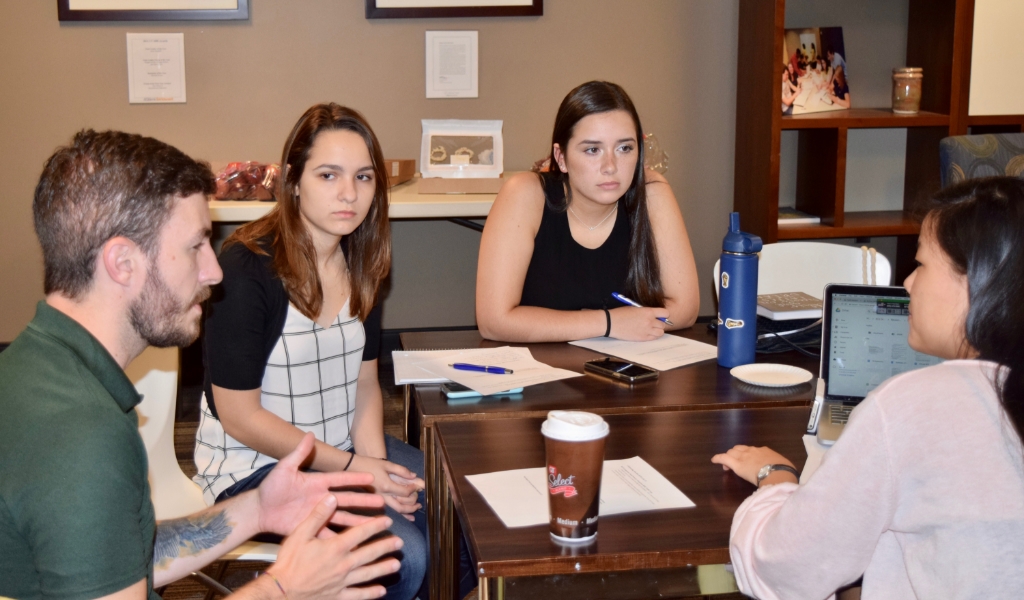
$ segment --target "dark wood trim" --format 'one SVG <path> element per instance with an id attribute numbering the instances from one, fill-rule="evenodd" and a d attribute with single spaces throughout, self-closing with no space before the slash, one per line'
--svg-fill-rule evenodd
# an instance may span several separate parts
<path id="1" fill-rule="evenodd" d="M 968 116 L 967 120 L 969 127 L 982 126 L 1004 126 L 1020 128 L 1024 123 L 1024 115 L 978 115 L 976 116 Z"/>
<path id="2" fill-rule="evenodd" d="M 821 128 L 902 128 L 940 126 L 948 126 L 950 122 L 949 115 L 926 111 L 922 111 L 914 115 L 897 115 L 888 108 L 851 108 L 851 109 L 787 116 L 781 117 L 781 130 L 797 130 Z"/>
<path id="3" fill-rule="evenodd" d="M 973 39 L 975 0 L 956 0 L 953 40 L 950 135 L 963 135 L 968 133 L 968 120 Z"/>
<path id="4" fill-rule="evenodd" d="M 798 140 L 796 194 L 796 209 L 820 217 L 822 226 L 842 227 L 844 220 L 847 128 L 838 129 L 810 129 L 800 131 Z"/>
<path id="5" fill-rule="evenodd" d="M 778 236 L 780 240 L 801 240 L 858 237 L 874 237 L 904 235 L 915 235 L 919 232 L 920 224 L 912 213 L 904 211 L 859 211 L 843 213 L 843 227 L 835 227 L 821 224 L 807 225 L 784 225 L 779 227 Z"/>
<path id="6" fill-rule="evenodd" d="M 71 10 L 69 4 L 70 0 L 57 0 L 59 21 L 170 21 L 193 20 L 247 20 L 249 16 L 249 0 L 237 0 L 237 9 L 209 10 L 200 9 L 182 10 Z"/>
<path id="7" fill-rule="evenodd" d="M 417 8 L 377 8 L 377 0 L 366 0 L 366 19 L 391 18 L 443 18 L 538 16 L 543 16 L 543 0 L 533 0 L 531 5 L 497 6 L 440 7 Z"/>
<path id="8" fill-rule="evenodd" d="M 759 235 L 766 244 L 776 242 L 777 232 L 781 134 L 780 130 L 781 104 L 776 66 L 782 53 L 782 35 L 785 13 L 785 0 L 741 0 L 739 18 L 737 85 L 744 92 L 737 95 L 735 139 L 734 197 L 733 210 L 740 212 L 742 229 Z"/>

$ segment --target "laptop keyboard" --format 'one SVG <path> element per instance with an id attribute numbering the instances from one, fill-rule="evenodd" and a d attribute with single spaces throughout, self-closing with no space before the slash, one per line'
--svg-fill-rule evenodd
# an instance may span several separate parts
<path id="1" fill-rule="evenodd" d="M 837 425 L 845 425 L 847 422 L 854 407 L 855 406 L 834 404 L 830 406 L 830 423 Z"/>

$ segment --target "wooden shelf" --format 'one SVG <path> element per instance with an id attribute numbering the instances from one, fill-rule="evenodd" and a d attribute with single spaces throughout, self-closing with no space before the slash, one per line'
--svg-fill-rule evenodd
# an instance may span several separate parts
<path id="1" fill-rule="evenodd" d="M 950 122 L 949 115 L 925 111 L 912 115 L 900 115 L 893 113 L 890 109 L 876 108 L 851 108 L 851 109 L 786 116 L 781 117 L 781 130 L 792 130 L 828 128 L 896 128 L 919 127 L 948 127 Z"/>
<path id="2" fill-rule="evenodd" d="M 910 235 L 919 233 L 920 223 L 905 211 L 864 211 L 860 212 L 846 212 L 843 216 L 844 225 L 840 227 L 817 224 L 778 225 L 778 240 L 813 239 Z"/>
<path id="3" fill-rule="evenodd" d="M 1011 125 L 1024 126 L 1024 115 L 979 115 L 975 116 L 968 116 L 967 120 L 969 126 L 988 126 Z"/>

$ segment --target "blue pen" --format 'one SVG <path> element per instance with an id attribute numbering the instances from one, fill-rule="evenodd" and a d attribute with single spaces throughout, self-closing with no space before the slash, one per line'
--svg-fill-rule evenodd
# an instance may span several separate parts
<path id="1" fill-rule="evenodd" d="M 631 306 L 641 308 L 639 307 L 643 307 L 638 303 L 618 293 L 614 292 L 611 295 L 618 301 L 624 304 Z M 657 319 L 661 321 L 670 326 L 675 326 L 670 320 L 666 318 L 658 317 Z"/>
<path id="2" fill-rule="evenodd" d="M 477 365 L 465 363 L 455 363 L 453 364 L 449 364 L 448 366 L 457 370 L 481 372 L 495 374 L 512 374 L 513 370 L 501 367 Z"/>

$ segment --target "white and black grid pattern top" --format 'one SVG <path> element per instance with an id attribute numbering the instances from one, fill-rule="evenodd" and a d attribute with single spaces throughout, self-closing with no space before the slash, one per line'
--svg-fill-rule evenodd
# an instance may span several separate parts
<path id="1" fill-rule="evenodd" d="M 312 431 L 318 440 L 344 450 L 352 448 L 350 431 L 356 408 L 357 383 L 366 339 L 363 324 L 355 317 L 349 315 L 349 305 L 347 301 L 334 321 L 326 330 L 289 304 L 283 331 L 267 362 L 261 386 L 261 406 L 302 431 Z M 255 470 L 278 460 L 247 447 L 226 433 L 221 423 L 211 412 L 204 393 L 201 408 L 201 420 L 196 438 L 195 462 L 199 471 L 193 480 L 203 488 L 205 499 L 210 505 L 224 489 L 252 474 Z"/>

